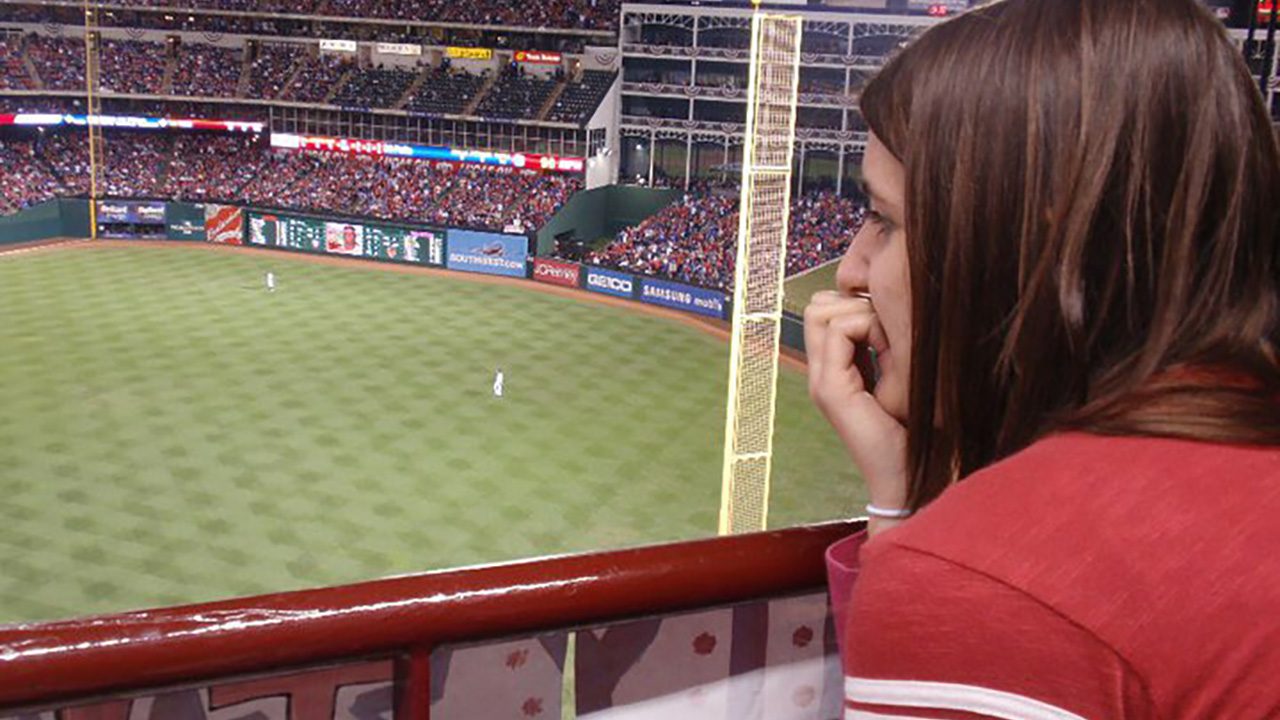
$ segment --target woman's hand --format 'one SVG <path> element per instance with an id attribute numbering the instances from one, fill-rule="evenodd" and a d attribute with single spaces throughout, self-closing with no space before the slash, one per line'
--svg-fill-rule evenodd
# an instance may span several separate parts
<path id="1" fill-rule="evenodd" d="M 816 293 L 805 311 L 805 340 L 808 359 L 809 389 L 812 399 L 837 432 L 866 481 L 871 504 L 884 509 L 905 509 L 907 496 L 906 446 L 906 428 L 885 410 L 869 390 L 870 386 L 855 362 L 855 351 L 872 346 L 885 347 L 885 334 L 869 299 L 845 296 L 833 291 Z M 901 522 L 873 517 L 869 529 L 873 534 Z"/>

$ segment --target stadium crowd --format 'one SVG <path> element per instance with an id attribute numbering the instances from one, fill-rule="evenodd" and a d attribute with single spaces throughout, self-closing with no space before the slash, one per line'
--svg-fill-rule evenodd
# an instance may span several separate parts
<path id="1" fill-rule="evenodd" d="M 536 3 L 514 3 L 503 0 L 471 0 L 467 2 L 452 0 L 125 0 L 124 5 L 159 7 L 179 7 L 264 13 L 284 13 L 347 17 L 362 17 L 411 20 L 430 18 L 436 21 L 526 27 L 612 29 L 617 26 L 620 0 L 546 0 Z"/>
<path id="2" fill-rule="evenodd" d="M 706 287 L 729 289 L 733 285 L 738 224 L 738 196 L 732 188 L 703 186 L 693 190 L 635 227 L 625 229 L 608 245 L 587 255 L 586 262 L 639 274 L 659 276 Z M 856 201 L 825 190 L 793 198 L 786 267 L 788 276 L 809 269 L 841 256 L 865 219 L 865 207 Z"/>
<path id="3" fill-rule="evenodd" d="M 251 42 L 242 47 L 224 47 L 195 42 L 154 42 L 106 39 L 102 48 L 102 89 L 111 95 L 168 95 L 189 97 L 274 99 L 334 105 L 345 108 L 402 108 L 420 114 L 460 114 L 473 107 L 476 114 L 500 119 L 536 119 L 547 105 L 547 121 L 583 123 L 596 111 L 614 81 L 614 72 L 585 70 L 576 82 L 568 82 L 561 68 L 546 78 L 529 72 L 516 62 L 504 67 L 492 87 L 485 89 L 490 70 L 479 75 L 452 67 L 446 58 L 439 67 L 360 67 L 352 58 L 335 55 L 311 55 L 311 48 L 301 45 Z M 14 34 L 0 39 L 0 89 L 45 89 L 82 91 L 84 87 L 84 44 L 77 38 Z"/>
<path id="4" fill-rule="evenodd" d="M 256 205 L 501 230 L 532 231 L 542 226 L 581 186 L 581 179 L 503 168 L 333 154 L 274 151 L 252 135 L 165 134 L 131 131 L 108 131 L 105 135 L 105 165 L 101 178 L 106 195 L 120 197 L 227 200 Z M 1 181 L 4 214 L 59 196 L 88 194 L 87 135 L 82 132 L 51 132 L 0 139 L 0 159 L 6 168 Z"/>
<path id="5" fill-rule="evenodd" d="M 24 63 L 22 51 L 22 39 L 20 35 L 14 36 L 0 37 L 0 89 L 12 89 L 23 90 L 33 88 L 34 82 Z"/>

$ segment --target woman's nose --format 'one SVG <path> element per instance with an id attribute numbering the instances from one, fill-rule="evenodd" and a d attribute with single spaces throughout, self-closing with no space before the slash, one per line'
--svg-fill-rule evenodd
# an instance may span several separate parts
<path id="1" fill-rule="evenodd" d="M 868 275 L 870 260 L 868 249 L 870 237 L 868 228 L 865 224 L 855 235 L 849 247 L 841 259 L 837 269 L 836 280 L 837 289 L 844 295 L 849 295 L 855 292 L 866 291 L 868 287 Z"/>

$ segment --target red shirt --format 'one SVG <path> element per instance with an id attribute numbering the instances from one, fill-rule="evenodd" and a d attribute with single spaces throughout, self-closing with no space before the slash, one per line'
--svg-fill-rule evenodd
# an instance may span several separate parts
<path id="1" fill-rule="evenodd" d="M 1280 718 L 1280 448 L 1252 448 L 1169 440 L 1067 434 L 1048 438 L 958 484 L 908 522 L 878 536 L 863 548 L 845 635 L 846 719 L 899 718 Z"/>

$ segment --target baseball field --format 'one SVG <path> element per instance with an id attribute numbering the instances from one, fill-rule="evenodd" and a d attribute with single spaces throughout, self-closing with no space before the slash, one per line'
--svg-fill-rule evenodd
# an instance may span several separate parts
<path id="1" fill-rule="evenodd" d="M 57 618 L 341 583 L 437 568 L 689 538 L 714 534 L 718 509 L 728 347 L 725 339 L 692 322 L 515 283 L 428 272 L 411 273 L 357 260 L 335 263 L 275 252 L 233 252 L 209 246 L 82 244 L 0 255 L 0 491 L 6 512 L 0 532 L 0 622 Z M 803 371 L 789 366 L 780 380 L 771 527 L 852 515 L 863 490 L 835 437 L 808 402 Z M 503 398 L 492 394 L 496 369 L 506 376 Z M 268 270 L 277 275 L 277 292 L 263 288 Z"/>

